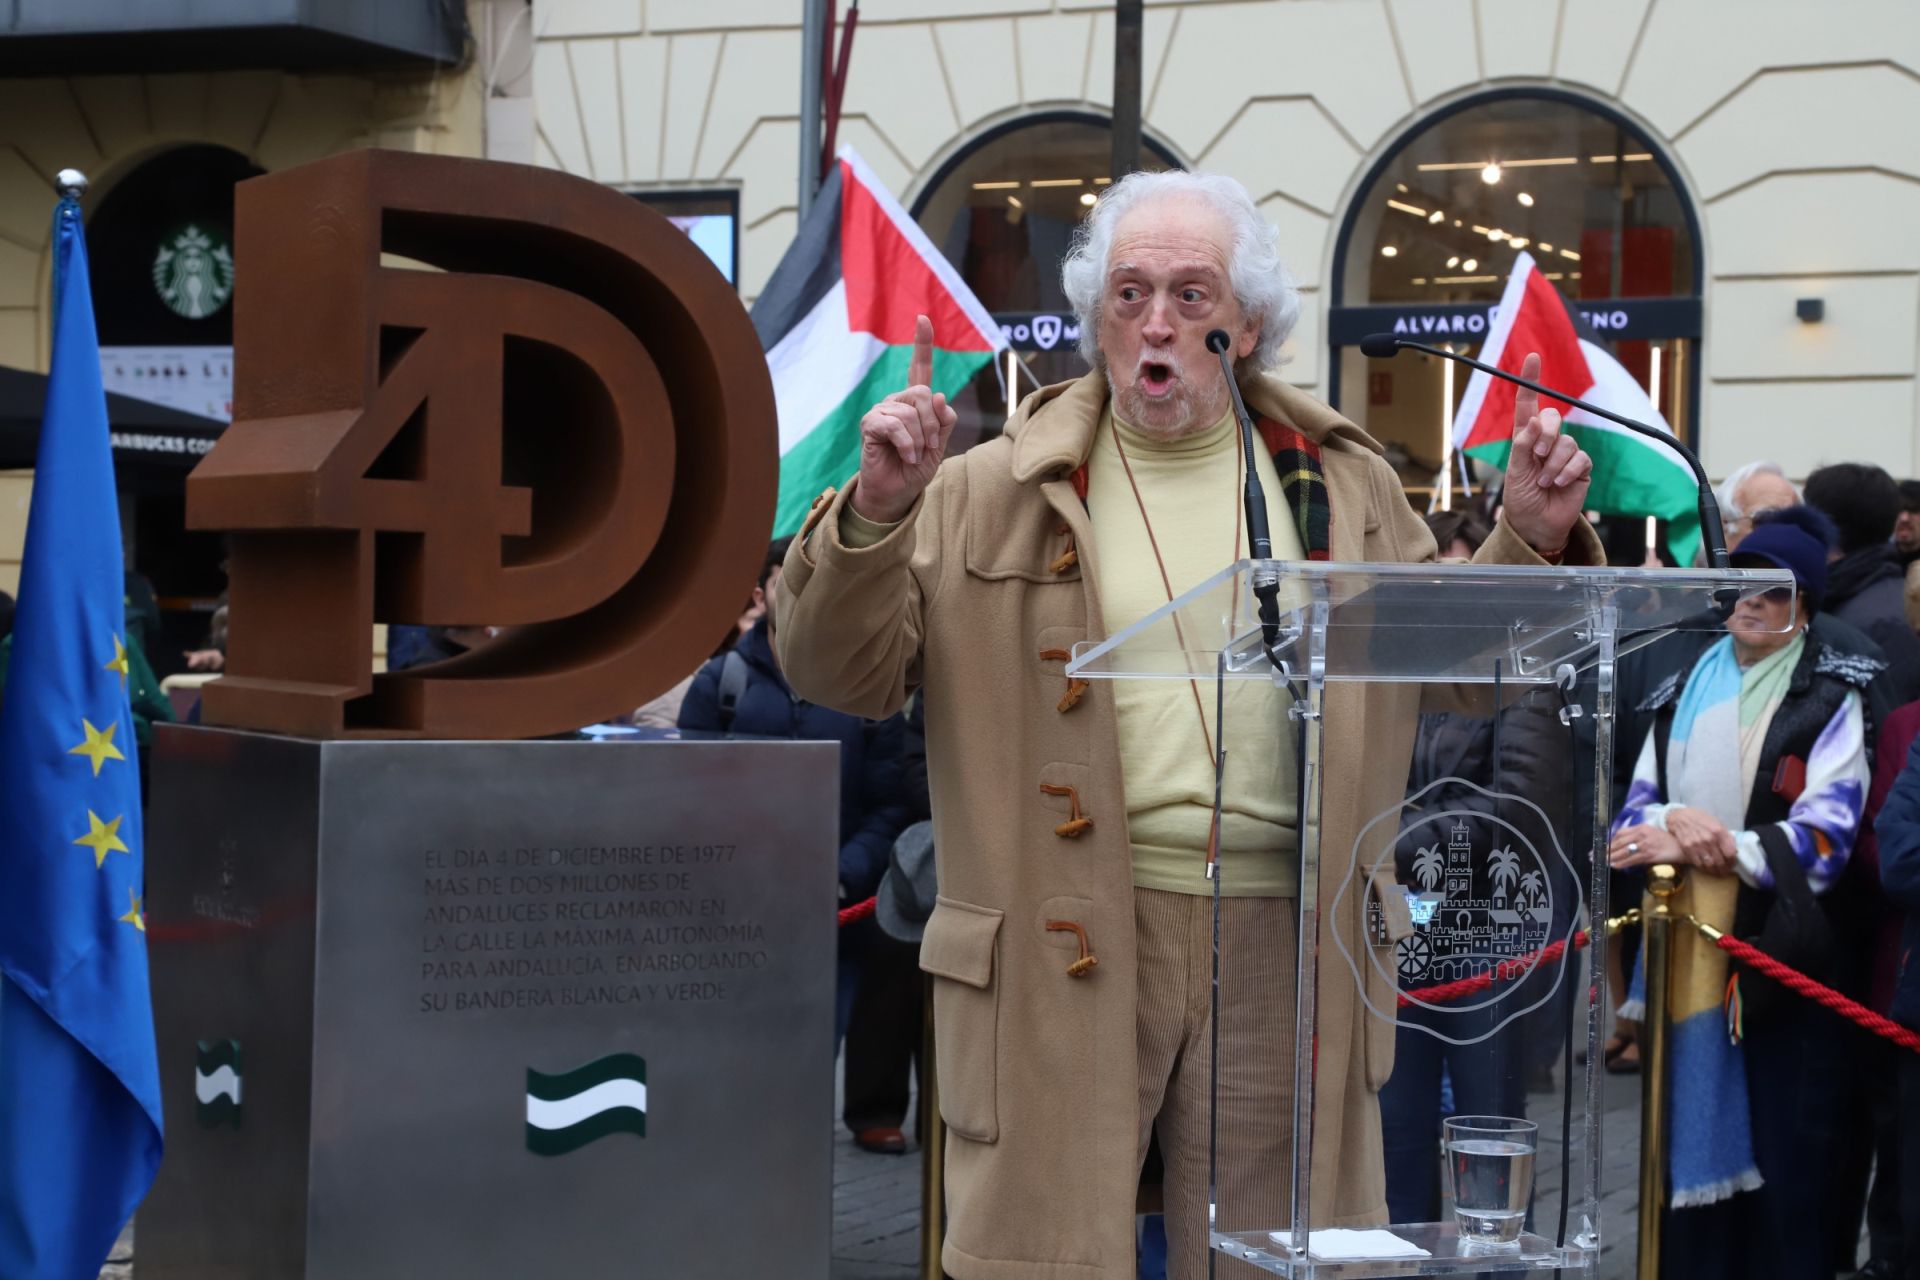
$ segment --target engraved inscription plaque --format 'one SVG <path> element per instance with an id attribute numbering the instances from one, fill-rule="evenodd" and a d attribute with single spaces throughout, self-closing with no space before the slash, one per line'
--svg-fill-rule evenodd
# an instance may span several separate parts
<path id="1" fill-rule="evenodd" d="M 831 743 L 305 742 L 232 730 L 166 727 L 156 752 L 149 920 L 169 1154 L 140 1220 L 142 1277 L 472 1278 L 609 1274 L 825 1277 L 829 1252 L 837 750 Z M 244 1123 L 203 1124 L 214 1084 L 244 1098 Z M 208 1045 L 245 1045 L 244 1076 L 210 1065 Z"/>

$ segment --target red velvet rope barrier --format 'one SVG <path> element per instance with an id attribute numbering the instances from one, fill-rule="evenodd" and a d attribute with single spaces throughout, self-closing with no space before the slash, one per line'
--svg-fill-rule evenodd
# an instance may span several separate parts
<path id="1" fill-rule="evenodd" d="M 1899 1025 L 1782 963 L 1747 943 L 1729 935 L 1708 933 L 1716 945 L 1739 962 L 1779 982 L 1791 990 L 1824 1006 L 1878 1036 L 1913 1051 L 1920 1052 L 1920 1034 Z"/>
<path id="2" fill-rule="evenodd" d="M 1398 1007 L 1405 1008 L 1420 1003 L 1433 1003 L 1454 1000 L 1486 990 L 1496 981 L 1521 976 L 1539 963 L 1556 961 L 1567 949 L 1567 940 L 1561 939 L 1534 953 L 1501 961 L 1486 973 L 1401 993 L 1398 997 Z M 1586 947 L 1590 941 L 1589 931 L 1581 930 L 1574 935 L 1573 946 L 1577 949 Z"/>
<path id="3" fill-rule="evenodd" d="M 1770 957 L 1752 945 L 1728 935 L 1708 931 L 1696 921 L 1688 920 L 1734 959 L 1831 1010 L 1880 1037 L 1915 1052 L 1920 1052 L 1920 1034 L 1900 1025 Z M 1487 990 L 1494 982 L 1521 976 L 1538 964 L 1554 962 L 1565 953 L 1569 942 L 1563 938 L 1530 955 L 1503 960 L 1486 973 L 1406 992 L 1398 995 L 1398 1007 L 1455 1000 Z M 874 916 L 877 899 L 872 897 L 838 911 L 838 925 L 844 927 Z M 1586 948 L 1592 939 L 1588 930 L 1579 930 L 1572 939 L 1574 949 Z"/>

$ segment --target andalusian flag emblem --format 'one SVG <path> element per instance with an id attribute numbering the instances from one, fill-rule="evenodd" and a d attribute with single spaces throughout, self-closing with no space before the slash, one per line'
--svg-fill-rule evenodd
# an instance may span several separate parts
<path id="1" fill-rule="evenodd" d="M 1529 351 L 1541 354 L 1540 382 L 1673 435 L 1643 386 L 1606 350 L 1552 282 L 1546 279 L 1529 253 L 1520 252 L 1516 259 L 1479 359 L 1517 376 Z M 1602 514 L 1660 518 L 1668 521 L 1668 548 L 1680 565 L 1690 565 L 1700 543 L 1697 508 L 1698 486 L 1690 467 L 1675 449 L 1545 396 L 1540 407 L 1560 410 L 1568 432 L 1594 460 L 1587 506 Z M 1471 377 L 1453 424 L 1455 448 L 1494 467 L 1504 468 L 1511 445 L 1517 387 L 1477 371 Z"/>
<path id="2" fill-rule="evenodd" d="M 548 1075 L 528 1068 L 526 1092 L 526 1145 L 532 1153 L 549 1156 L 565 1154 L 615 1132 L 628 1132 L 644 1137 L 646 1130 L 647 1092 L 645 1060 L 633 1054 L 612 1054 L 567 1073 Z"/>
<path id="3" fill-rule="evenodd" d="M 952 398 L 1007 343 L 1000 328 L 929 239 L 851 148 L 844 148 L 807 218 L 751 311 L 765 350 L 776 393 L 781 459 L 774 537 L 798 531 L 815 496 L 829 485 L 841 485 L 859 469 L 859 420 L 874 403 L 905 388 L 917 315 L 929 315 L 935 332 L 931 389 Z"/>
<path id="4" fill-rule="evenodd" d="M 202 1128 L 226 1127 L 240 1128 L 242 1112 L 242 1070 L 241 1045 L 236 1039 L 198 1040 L 195 1081 L 196 1117 Z"/>

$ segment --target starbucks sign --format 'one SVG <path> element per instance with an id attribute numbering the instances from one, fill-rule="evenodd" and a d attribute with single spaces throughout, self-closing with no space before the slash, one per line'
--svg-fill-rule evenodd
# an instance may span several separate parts
<path id="1" fill-rule="evenodd" d="M 219 232 L 190 223 L 163 238 L 152 264 L 152 279 L 157 292 L 168 309 L 186 319 L 199 319 L 211 316 L 227 304 L 233 291 L 234 267 L 231 248 Z"/>

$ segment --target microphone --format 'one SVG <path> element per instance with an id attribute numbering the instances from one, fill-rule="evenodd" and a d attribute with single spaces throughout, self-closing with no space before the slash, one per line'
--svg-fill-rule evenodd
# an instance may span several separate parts
<path id="1" fill-rule="evenodd" d="M 1277 601 L 1279 574 L 1271 565 L 1272 547 L 1266 500 L 1255 462 L 1253 424 L 1238 387 L 1230 356 L 1231 338 L 1225 330 L 1215 328 L 1205 337 L 1205 345 L 1218 356 L 1242 437 L 1246 466 L 1244 494 L 1245 517 L 1252 557 L 1263 563 L 1253 572 L 1253 590 L 1258 601 L 1264 641 L 1271 661 L 1271 649 L 1278 643 L 1279 622 Z"/>
<path id="2" fill-rule="evenodd" d="M 1466 365 L 1505 381 L 1537 391 L 1671 447 L 1687 462 L 1698 483 L 1697 503 L 1702 536 L 1712 568 L 1727 569 L 1730 565 L 1719 508 L 1707 475 L 1696 454 L 1676 436 L 1663 433 L 1656 428 L 1466 356 L 1414 340 L 1381 332 L 1364 336 L 1359 345 L 1363 354 L 1372 358 L 1392 358 L 1403 347 Z M 1731 615 L 1737 594 L 1731 589 L 1715 590 L 1716 608 L 1723 620 Z"/>

